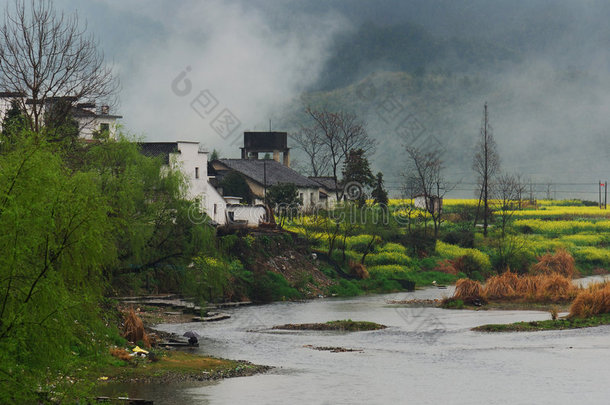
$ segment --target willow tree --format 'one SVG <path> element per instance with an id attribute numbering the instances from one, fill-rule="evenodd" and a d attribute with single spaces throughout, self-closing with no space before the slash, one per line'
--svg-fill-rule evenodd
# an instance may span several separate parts
<path id="1" fill-rule="evenodd" d="M 94 352 L 95 343 L 104 339 L 104 327 L 98 316 L 103 283 L 102 268 L 116 257 L 107 217 L 109 208 L 105 197 L 99 190 L 95 173 L 87 172 L 73 173 L 66 169 L 61 158 L 42 142 L 34 142 L 34 137 L 26 138 L 0 157 L 0 240 L 0 358 L 0 403 L 37 403 L 37 391 L 50 392 L 59 399 L 62 391 L 60 377 L 62 373 L 71 372 L 70 368 L 81 355 Z"/>

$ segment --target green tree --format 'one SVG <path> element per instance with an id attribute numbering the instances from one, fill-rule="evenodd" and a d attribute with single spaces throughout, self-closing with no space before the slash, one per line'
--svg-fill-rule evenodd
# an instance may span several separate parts
<path id="1" fill-rule="evenodd" d="M 383 173 L 379 172 L 376 177 L 375 186 L 371 193 L 373 199 L 375 204 L 388 205 L 388 196 L 387 192 L 384 188 Z"/>
<path id="2" fill-rule="evenodd" d="M 6 112 L 2 122 L 2 135 L 0 142 L 2 142 L 4 151 L 10 145 L 16 142 L 16 138 L 28 127 L 26 116 L 21 109 L 18 101 L 14 99 L 11 102 L 10 107 Z"/>
<path id="3" fill-rule="evenodd" d="M 63 390 L 61 375 L 70 372 L 75 363 L 92 352 L 95 346 L 103 337 L 98 306 L 104 281 L 101 270 L 116 255 L 107 221 L 108 207 L 105 199 L 98 187 L 95 173 L 89 172 L 72 173 L 66 169 L 62 160 L 47 144 L 33 136 L 27 136 L 15 145 L 14 149 L 0 156 L 0 248 L 3 253 L 0 257 L 0 403 L 36 403 L 39 392 L 53 392 L 53 396 L 60 398 Z"/>
<path id="4" fill-rule="evenodd" d="M 202 241 L 209 239 L 212 232 L 198 203 L 186 200 L 186 180 L 180 172 L 163 170 L 163 162 L 159 159 L 150 158 L 141 154 L 136 143 L 120 136 L 118 141 L 111 140 L 94 144 L 88 148 L 85 157 L 85 170 L 95 170 L 98 174 L 99 185 L 108 202 L 110 208 L 108 219 L 113 229 L 114 241 L 118 254 L 116 263 L 108 269 L 110 277 L 117 277 L 129 273 L 137 273 L 148 269 L 174 265 L 187 265 L 203 246 Z"/>
<path id="5" fill-rule="evenodd" d="M 233 171 L 231 171 L 223 178 L 219 185 L 222 187 L 224 196 L 228 196 L 241 197 L 246 203 L 251 204 L 253 199 L 252 193 L 244 177 L 240 173 Z"/>
<path id="6" fill-rule="evenodd" d="M 298 189 L 294 183 L 281 183 L 269 187 L 266 194 L 267 202 L 275 211 L 280 217 L 280 227 L 283 227 L 286 218 L 291 216 L 296 213 L 302 203 Z"/>
<path id="7" fill-rule="evenodd" d="M 363 206 L 366 202 L 366 188 L 372 187 L 375 183 L 375 177 L 370 168 L 369 162 L 365 154 L 365 150 L 361 149 L 353 149 L 350 150 L 344 163 L 343 174 L 343 184 L 346 189 L 347 198 L 357 201 L 359 206 Z"/>

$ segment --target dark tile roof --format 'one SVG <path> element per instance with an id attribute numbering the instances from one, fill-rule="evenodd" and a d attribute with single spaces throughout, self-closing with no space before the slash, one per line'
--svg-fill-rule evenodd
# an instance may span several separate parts
<path id="1" fill-rule="evenodd" d="M 147 142 L 145 143 L 140 143 L 140 152 L 144 155 L 150 157 L 156 157 L 161 156 L 164 164 L 169 164 L 169 153 L 178 153 L 178 146 L 177 142 Z"/>
<path id="2" fill-rule="evenodd" d="M 326 176 L 320 177 L 316 177 L 310 176 L 309 179 L 313 180 L 319 184 L 328 191 L 334 191 L 342 188 L 341 187 L 340 184 L 336 185 L 335 184 L 335 179 L 332 177 Z"/>
<path id="3" fill-rule="evenodd" d="M 219 162 L 232 170 L 239 172 L 260 184 L 263 185 L 265 180 L 265 163 L 266 165 L 266 184 L 270 186 L 283 183 L 290 183 L 294 184 L 298 187 L 315 188 L 320 188 L 319 184 L 311 180 L 292 169 L 280 163 L 273 160 L 237 159 L 220 159 Z"/>

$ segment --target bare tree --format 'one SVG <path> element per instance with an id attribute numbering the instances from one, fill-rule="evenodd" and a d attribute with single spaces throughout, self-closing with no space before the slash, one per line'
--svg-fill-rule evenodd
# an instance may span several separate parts
<path id="1" fill-rule="evenodd" d="M 312 176 L 317 177 L 327 175 L 330 167 L 328 154 L 319 127 L 316 125 L 311 127 L 302 126 L 300 131 L 292 135 L 292 138 L 296 144 L 296 147 L 302 150 L 307 156 L 310 165 L 306 169 Z"/>
<path id="2" fill-rule="evenodd" d="M 97 41 L 86 33 L 86 25 L 82 28 L 77 14 L 67 16 L 55 10 L 50 0 L 15 0 L 12 8 L 7 5 L 3 22 L 0 28 L 0 86 L 2 90 L 16 93 L 21 96 L 21 108 L 28 115 L 32 131 L 38 131 L 43 125 L 45 109 L 48 104 L 59 99 L 74 101 L 81 100 L 90 102 L 101 101 L 111 105 L 118 89 L 118 81 L 113 77 L 112 70 L 104 61 L 104 55 L 99 51 Z"/>
<path id="3" fill-rule="evenodd" d="M 504 238 L 506 231 L 506 227 L 516 211 L 521 207 L 521 197 L 523 192 L 523 188 L 519 175 L 504 174 L 500 174 L 494 183 L 493 188 L 493 204 L 495 205 L 494 210 L 499 218 L 500 222 L 501 237 Z"/>
<path id="4" fill-rule="evenodd" d="M 450 189 L 449 185 L 443 175 L 443 164 L 440 151 L 436 150 L 425 151 L 412 147 L 407 147 L 406 151 L 409 158 L 409 166 L 407 170 L 406 178 L 411 178 L 415 183 L 415 191 L 424 198 L 426 211 L 430 214 L 434 225 L 434 236 L 438 238 L 438 233 L 442 220 L 442 198 Z"/>
<path id="5" fill-rule="evenodd" d="M 343 194 L 338 185 L 338 178 L 342 165 L 349 153 L 353 149 L 360 149 L 364 150 L 366 154 L 373 153 L 375 146 L 375 141 L 368 136 L 364 123 L 353 114 L 345 112 L 331 112 L 325 109 L 318 111 L 307 107 L 306 112 L 312 118 L 314 122 L 312 127 L 311 134 L 320 137 L 316 141 L 322 145 L 323 155 L 325 155 L 329 166 L 329 170 L 335 181 L 337 201 L 341 200 Z"/>
<path id="6" fill-rule="evenodd" d="M 491 187 L 494 177 L 499 170 L 500 164 L 500 159 L 497 150 L 497 146 L 494 139 L 491 125 L 489 124 L 488 107 L 486 102 L 484 108 L 484 114 L 480 134 L 480 138 L 475 148 L 475 152 L 473 162 L 473 169 L 477 175 L 480 188 L 479 200 L 474 223 L 476 227 L 481 202 L 483 202 L 483 222 L 484 235 L 487 236 L 490 213 L 489 203 Z"/>

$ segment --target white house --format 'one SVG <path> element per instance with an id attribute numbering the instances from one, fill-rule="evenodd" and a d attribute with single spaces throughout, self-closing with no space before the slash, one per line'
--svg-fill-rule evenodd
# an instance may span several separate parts
<path id="1" fill-rule="evenodd" d="M 79 123 L 79 136 L 84 139 L 89 140 L 93 139 L 93 134 L 98 131 L 101 132 L 108 131 L 109 136 L 113 139 L 116 135 L 118 121 L 123 116 L 111 114 L 109 106 L 103 105 L 97 108 L 95 103 L 77 103 L 77 97 L 54 97 L 46 99 L 43 111 L 51 107 L 55 102 L 62 101 L 70 103 L 72 117 Z M 0 120 L 3 119 L 6 113 L 10 109 L 12 100 L 18 100 L 21 107 L 25 105 L 26 108 L 31 108 L 32 100 L 28 99 L 19 93 L 9 92 L 0 92 Z"/>
<path id="2" fill-rule="evenodd" d="M 426 196 L 422 195 L 418 195 L 413 198 L 413 205 L 417 208 L 427 211 L 431 213 L 437 213 L 442 210 L 443 198 L 436 196 L 428 196 L 426 201 Z"/>
<path id="3" fill-rule="evenodd" d="M 210 176 L 208 176 L 208 152 L 200 149 L 198 142 L 186 141 L 180 141 L 176 142 L 149 142 L 141 144 L 141 151 L 144 155 L 154 157 L 161 157 L 163 163 L 173 170 L 180 170 L 185 176 L 188 181 L 187 199 L 199 201 L 202 208 L 215 223 L 221 225 L 225 225 L 227 221 L 226 211 L 227 205 L 226 201 L 210 183 Z"/>

